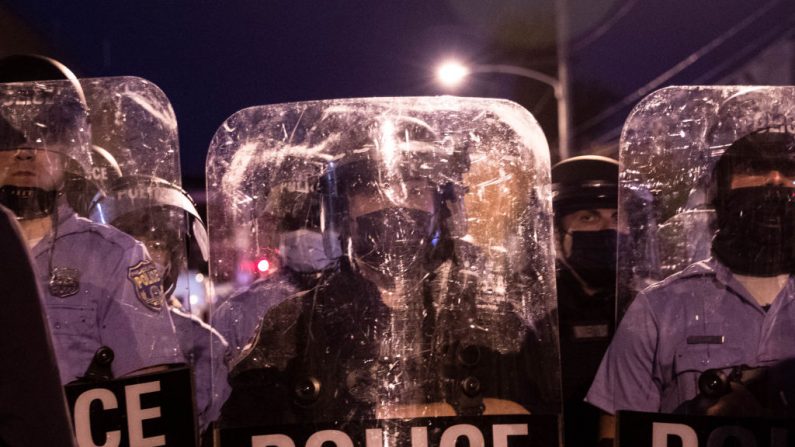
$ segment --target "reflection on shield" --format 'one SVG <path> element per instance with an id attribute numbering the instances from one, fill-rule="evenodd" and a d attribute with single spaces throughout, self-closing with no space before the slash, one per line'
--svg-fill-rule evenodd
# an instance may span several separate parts
<path id="1" fill-rule="evenodd" d="M 715 87 L 669 87 L 649 95 L 633 111 L 625 124 L 621 142 L 620 212 L 629 222 L 631 237 L 619 242 L 619 284 L 627 286 L 619 298 L 619 316 L 625 310 L 636 293 L 651 284 L 679 271 L 697 261 L 709 258 L 716 227 L 714 208 L 715 188 L 712 184 L 715 164 L 726 149 L 735 141 L 754 132 L 795 133 L 795 91 L 790 87 L 755 87 L 719 86 Z"/>
<path id="2" fill-rule="evenodd" d="M 556 416 L 560 410 L 558 357 L 550 223 L 548 148 L 539 127 L 526 111 L 507 101 L 454 98 L 380 98 L 299 103 L 249 108 L 231 116 L 215 135 L 208 160 L 208 217 L 211 235 L 211 273 L 216 285 L 238 290 L 217 307 L 212 320 L 230 342 L 229 361 L 232 392 L 223 409 L 220 425 L 223 433 L 243 428 L 327 424 L 343 427 L 369 420 L 521 414 Z M 256 272 L 249 266 L 266 254 L 275 258 L 267 272 Z"/>

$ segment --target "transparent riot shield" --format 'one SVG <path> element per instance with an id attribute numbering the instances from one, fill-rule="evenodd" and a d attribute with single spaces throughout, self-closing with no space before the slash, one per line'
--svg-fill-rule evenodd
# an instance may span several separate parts
<path id="1" fill-rule="evenodd" d="M 80 79 L 91 114 L 92 136 L 92 144 L 105 149 L 112 155 L 124 175 L 147 175 L 157 177 L 176 184 L 181 184 L 177 122 L 170 101 L 158 86 L 144 79 L 130 76 L 86 79 Z"/>
<path id="2" fill-rule="evenodd" d="M 86 106 L 73 83 L 65 81 L 0 84 L 0 201 L 14 212 L 31 251 L 52 337 L 60 374 L 74 418 L 76 435 L 80 444 L 92 437 L 98 440 L 105 433 L 116 433 L 120 421 L 109 426 L 90 418 L 92 402 L 100 399 L 104 408 L 113 413 L 126 398 L 128 412 L 134 414 L 141 395 L 125 395 L 125 384 L 119 384 L 113 396 L 97 396 L 95 382 L 110 383 L 123 377 L 143 374 L 151 368 L 184 362 L 164 299 L 160 273 L 142 244 L 117 229 L 79 217 L 77 213 L 88 214 L 88 205 L 104 186 L 95 174 L 98 165 L 91 144 L 91 132 Z M 137 430 L 143 420 L 133 420 L 123 431 L 131 444 L 150 437 L 151 430 Z M 191 400 L 189 371 L 182 389 Z M 84 388 L 74 395 L 75 386 Z M 162 414 L 171 414 L 164 406 Z M 157 385 L 153 378 L 147 385 Z"/>
<path id="3" fill-rule="evenodd" d="M 92 143 L 95 152 L 104 151 L 106 163 L 98 174 L 104 181 L 103 192 L 94 197 L 89 212 L 92 220 L 113 226 L 134 237 L 145 245 L 162 278 L 164 294 L 169 306 L 181 349 L 193 370 L 196 394 L 196 405 L 200 429 L 206 428 L 215 417 L 211 381 L 215 378 L 223 379 L 226 375 L 224 364 L 211 362 L 210 346 L 215 344 L 217 349 L 225 349 L 223 338 L 200 319 L 204 304 L 197 298 L 210 296 L 207 284 L 202 279 L 206 273 L 207 247 L 206 229 L 195 203 L 181 185 L 177 122 L 168 98 L 154 83 L 135 77 L 80 79 L 89 108 L 92 127 Z"/>
<path id="4" fill-rule="evenodd" d="M 631 285 L 618 312 L 627 310 L 588 399 L 607 411 L 628 410 L 689 415 L 680 420 L 666 419 L 689 426 L 700 444 L 727 420 L 694 423 L 691 415 L 753 416 L 792 418 L 792 385 L 780 378 L 788 373 L 795 350 L 787 340 L 795 329 L 790 303 L 795 297 L 791 283 L 795 230 L 795 139 L 795 87 L 670 87 L 651 94 L 634 109 L 625 125 L 621 141 L 620 212 L 629 224 L 629 238 L 619 241 L 619 285 Z M 621 444 L 649 444 L 652 419 L 625 419 Z M 756 426 L 744 426 L 760 446 L 769 441 L 771 427 L 762 422 Z M 648 436 L 642 440 L 628 435 Z"/>
<path id="5" fill-rule="evenodd" d="M 188 274 L 207 273 L 196 269 L 202 266 L 188 266 L 188 258 L 192 255 L 200 261 L 206 261 L 208 252 L 206 231 L 193 199 L 181 188 L 181 176 L 176 118 L 168 98 L 155 84 L 137 77 L 112 77 L 80 80 L 89 107 L 92 127 L 92 146 L 95 153 L 102 153 L 104 165 L 96 175 L 103 179 L 104 191 L 95 197 L 91 205 L 90 216 L 93 220 L 117 226 L 148 245 L 152 255 L 159 258 L 164 273 L 165 289 L 178 302 L 180 307 L 197 315 L 201 313 L 201 306 L 192 306 L 191 296 L 207 296 L 207 290 L 191 290 L 192 282 L 183 280 Z"/>
<path id="6" fill-rule="evenodd" d="M 280 436 L 290 436 L 296 445 L 327 440 L 394 445 L 415 442 L 446 445 L 462 437 L 479 446 L 486 437 L 495 446 L 525 436 L 541 445 L 557 445 L 560 396 L 551 222 L 548 147 L 538 124 L 524 109 L 507 101 L 443 97 L 439 98 L 381 98 L 298 103 L 248 108 L 230 117 L 215 134 L 208 159 L 208 217 L 211 240 L 211 277 L 218 285 L 235 291 L 221 298 L 212 320 L 231 345 L 225 354 L 232 391 L 222 410 L 218 431 L 221 445 L 265 445 Z"/>
<path id="7" fill-rule="evenodd" d="M 715 192 L 710 187 L 712 168 L 724 149 L 737 139 L 756 130 L 773 128 L 788 132 L 788 87 L 750 87 L 725 86 L 721 87 L 672 87 L 652 93 L 635 108 L 625 124 L 621 142 L 621 175 L 620 206 L 631 237 L 619 240 L 619 284 L 630 285 L 632 292 L 624 294 L 618 313 L 623 313 L 636 292 L 651 284 L 682 270 L 692 263 L 709 258 L 714 229 L 714 209 L 711 201 Z M 772 98 L 770 92 L 778 92 L 779 98 Z"/>

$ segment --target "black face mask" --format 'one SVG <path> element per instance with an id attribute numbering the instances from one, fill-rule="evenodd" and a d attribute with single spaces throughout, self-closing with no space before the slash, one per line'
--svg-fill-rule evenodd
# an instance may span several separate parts
<path id="1" fill-rule="evenodd" d="M 428 212 L 411 208 L 388 208 L 363 215 L 356 218 L 356 233 L 353 239 L 353 249 L 359 261 L 388 278 L 393 278 L 413 272 L 424 265 L 432 243 L 432 230 L 433 214 Z"/>
<path id="2" fill-rule="evenodd" d="M 589 286 L 600 289 L 614 287 L 616 271 L 617 235 L 617 230 L 602 230 L 600 231 L 574 231 L 570 233 L 572 239 L 571 254 L 565 259 L 568 264 Z"/>
<path id="3" fill-rule="evenodd" d="M 718 220 L 718 232 L 713 241 L 712 250 L 717 259 L 735 273 L 756 276 L 773 276 L 792 272 L 795 265 L 795 196 L 795 189 L 778 186 L 761 186 L 730 190 L 716 208 Z"/>
<path id="4" fill-rule="evenodd" d="M 9 185 L 5 185 L 0 188 L 0 203 L 8 208 L 16 215 L 18 219 L 30 219 L 44 217 L 51 215 L 54 211 L 57 197 L 57 191 L 49 191 L 35 187 L 22 187 Z"/>

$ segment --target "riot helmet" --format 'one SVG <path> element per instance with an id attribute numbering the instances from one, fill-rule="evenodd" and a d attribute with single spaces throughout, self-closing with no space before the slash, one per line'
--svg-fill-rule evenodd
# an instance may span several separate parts
<path id="1" fill-rule="evenodd" d="M 106 194 L 98 194 L 93 200 L 90 211 L 90 218 L 97 222 L 112 225 L 137 239 L 146 245 L 153 260 L 160 270 L 167 296 L 171 295 L 176 287 L 177 279 L 187 261 L 185 258 L 190 238 L 195 240 L 204 260 L 207 260 L 207 236 L 205 227 L 193 201 L 187 193 L 177 185 L 156 177 L 139 175 L 135 176 L 122 177 L 111 184 Z"/>
<path id="2" fill-rule="evenodd" d="M 735 273 L 756 276 L 773 276 L 792 272 L 795 267 L 795 138 L 791 133 L 760 130 L 739 138 L 728 147 L 715 164 L 712 175 L 713 203 L 716 213 L 717 232 L 713 240 L 712 249 L 713 255 Z"/>
<path id="3" fill-rule="evenodd" d="M 89 184 L 85 180 L 92 167 L 86 110 L 72 84 L 62 81 L 48 81 L 44 82 L 4 84 L 0 87 L 4 106 L 0 114 L 0 183 L 0 201 L 14 211 L 19 219 L 39 218 L 53 214 L 58 196 L 65 196 L 71 204 L 73 199 L 87 193 Z"/>
<path id="4" fill-rule="evenodd" d="M 607 157 L 592 155 L 587 155 L 569 158 L 554 165 L 551 172 L 551 179 L 553 190 L 553 204 L 556 215 L 561 216 L 577 210 L 599 208 L 617 208 L 619 163 Z"/>
<path id="5" fill-rule="evenodd" d="M 297 275 L 311 275 L 333 267 L 341 253 L 338 238 L 334 235 L 324 238 L 321 222 L 321 202 L 316 179 L 294 177 L 287 181 L 273 186 L 256 212 L 258 225 L 261 229 L 258 239 L 258 247 L 270 262 L 277 261 L 280 267 L 287 268 Z"/>
<path id="6" fill-rule="evenodd" d="M 615 275 L 618 231 L 616 229 L 615 218 L 618 200 L 618 178 L 619 164 L 615 160 L 600 156 L 588 155 L 575 157 L 561 161 L 552 168 L 551 175 L 553 194 L 553 204 L 561 261 L 570 267 L 573 272 L 590 287 L 605 288 L 613 285 Z"/>
<path id="7" fill-rule="evenodd" d="M 30 89 L 38 88 L 30 85 L 30 81 L 67 81 L 60 83 L 53 83 L 51 88 L 59 90 L 64 97 L 72 96 L 83 111 L 74 110 L 74 118 L 86 121 L 80 124 L 87 129 L 87 119 L 84 115 L 88 109 L 82 85 L 72 71 L 61 62 L 46 56 L 30 54 L 15 54 L 0 59 L 0 82 L 7 83 L 26 83 Z M 69 204 L 81 215 L 86 215 L 89 202 L 95 193 L 100 190 L 95 177 L 95 170 L 84 161 L 85 156 L 70 157 L 81 166 L 70 166 L 77 169 L 67 170 L 66 177 L 67 182 L 63 190 Z M 45 215 L 48 211 L 43 210 L 54 208 L 55 195 L 52 191 L 46 192 L 39 190 L 23 190 L 6 188 L 4 195 L 8 205 L 17 208 L 22 207 L 28 211 L 18 210 L 28 217 Z M 8 101 L 14 101 L 12 108 L 17 109 L 16 114 L 24 107 L 25 97 L 32 102 L 48 101 L 43 95 L 30 95 L 24 84 L 20 84 L 16 87 L 8 86 Z M 89 157 L 97 157 L 111 167 L 118 167 L 113 157 L 99 148 L 91 147 Z M 43 121 L 55 118 L 51 116 L 34 125 L 38 127 L 49 124 Z M 61 116 L 68 116 L 69 112 L 61 112 Z"/>

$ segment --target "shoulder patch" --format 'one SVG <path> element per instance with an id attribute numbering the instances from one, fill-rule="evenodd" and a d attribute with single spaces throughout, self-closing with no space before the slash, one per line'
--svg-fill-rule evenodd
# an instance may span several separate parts
<path id="1" fill-rule="evenodd" d="M 162 308 L 164 299 L 161 278 L 159 272 L 153 263 L 148 260 L 144 260 L 128 268 L 128 272 L 127 276 L 133 285 L 137 298 L 151 310 L 158 311 Z"/>

